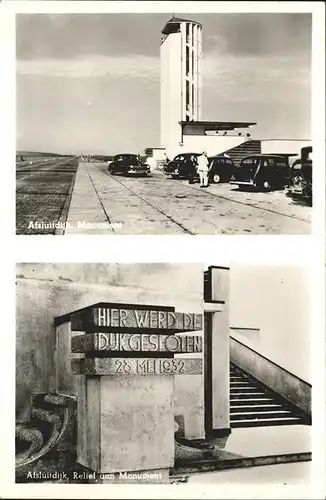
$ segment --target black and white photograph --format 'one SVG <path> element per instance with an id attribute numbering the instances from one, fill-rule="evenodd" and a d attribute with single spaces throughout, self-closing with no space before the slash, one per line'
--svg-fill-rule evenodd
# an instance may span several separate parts
<path id="1" fill-rule="evenodd" d="M 266 484 L 308 485 L 311 478 L 311 278 L 308 267 L 273 265 L 249 265 L 233 262 L 230 266 L 194 264 L 103 264 L 23 263 L 17 265 L 16 288 L 16 481 L 21 483 L 116 484 Z"/>
<path id="2" fill-rule="evenodd" d="M 324 500 L 326 494 L 325 189 L 325 5 L 318 1 L 277 2 L 94 0 L 0 0 L 0 108 L 2 168 L 0 223 L 3 255 L 1 259 L 2 397 L 0 496 L 5 499 L 135 499 Z"/>
<path id="3" fill-rule="evenodd" d="M 17 121 L 16 158 L 16 233 L 20 235 L 72 235 L 77 234 L 142 235 L 310 234 L 313 202 L 312 174 L 311 87 L 312 42 L 312 12 L 245 13 L 137 12 L 127 13 L 16 14 Z"/>

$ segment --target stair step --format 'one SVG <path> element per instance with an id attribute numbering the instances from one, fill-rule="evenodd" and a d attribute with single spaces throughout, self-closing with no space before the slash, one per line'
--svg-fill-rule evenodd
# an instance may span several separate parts
<path id="1" fill-rule="evenodd" d="M 246 384 L 241 384 L 240 383 L 239 388 L 244 389 L 249 389 L 262 390 L 261 388 L 256 386 L 249 382 L 244 383 Z M 236 388 L 233 384 L 230 387 L 231 391 L 233 389 L 237 389 L 237 386 Z M 237 385 L 236 383 L 235 385 Z"/>
<path id="2" fill-rule="evenodd" d="M 246 384 L 250 383 L 254 383 L 252 381 L 247 378 L 241 377 L 241 378 L 239 377 L 235 378 L 235 379 L 231 377 L 230 380 L 231 383 L 237 383 L 241 384 L 246 383 Z"/>
<path id="3" fill-rule="evenodd" d="M 284 417 L 280 418 L 261 419 L 253 420 L 237 420 L 230 422 L 231 428 L 240 427 L 262 426 L 266 426 L 270 425 L 272 426 L 279 425 L 288 425 L 299 424 L 303 421 L 298 417 Z"/>
<path id="4" fill-rule="evenodd" d="M 246 405 L 248 404 L 240 405 L 230 405 L 230 409 L 231 413 L 235 413 L 239 410 L 243 411 L 247 411 L 262 412 L 271 410 L 272 411 L 278 409 L 276 408 L 283 409 L 282 405 L 272 404 L 273 403 L 269 404 L 264 404 L 260 405 L 256 404 Z"/>
<path id="5" fill-rule="evenodd" d="M 260 419 L 264 420 L 265 419 L 269 419 L 289 417 L 294 417 L 291 413 L 291 411 L 285 410 L 279 410 L 277 411 L 254 412 L 244 412 L 232 413 L 230 417 L 232 422 L 232 420 L 243 420 L 245 419 L 248 420 L 253 419 L 255 420 Z"/>
<path id="6" fill-rule="evenodd" d="M 230 392 L 233 393 L 239 392 L 246 393 L 255 391 L 265 394 L 265 392 L 262 392 L 262 389 L 258 388 L 257 387 L 248 385 L 249 386 L 231 387 L 230 388 Z"/>
<path id="7" fill-rule="evenodd" d="M 297 421 L 297 420 L 301 421 L 300 417 L 296 416 L 284 416 L 280 417 L 276 417 L 257 419 L 249 419 L 245 421 L 248 422 L 254 422 L 258 420 L 263 421 L 275 422 L 286 421 Z M 234 423 L 242 420 L 239 419 L 239 420 L 235 419 L 232 423 Z"/>
<path id="8" fill-rule="evenodd" d="M 248 397 L 246 396 L 253 396 L 257 397 L 258 396 L 262 396 L 262 397 L 266 396 L 266 394 L 262 392 L 243 392 L 239 391 L 241 392 L 232 392 L 230 396 L 232 400 L 232 396 L 236 396 L 236 398 L 235 399 L 239 398 L 240 399 L 244 399 Z"/>
<path id="9" fill-rule="evenodd" d="M 264 404 L 268 405 L 273 403 L 273 400 L 270 398 L 258 397 L 260 398 L 239 398 L 235 397 L 230 399 L 230 404 L 231 408 L 237 405 L 240 405 L 241 407 L 246 406 L 255 406 L 259 407 L 261 403 Z"/>
<path id="10" fill-rule="evenodd" d="M 251 385 L 253 384 L 249 382 L 251 381 L 231 381 L 230 383 L 230 387 L 253 387 L 257 388 L 257 386 Z"/>

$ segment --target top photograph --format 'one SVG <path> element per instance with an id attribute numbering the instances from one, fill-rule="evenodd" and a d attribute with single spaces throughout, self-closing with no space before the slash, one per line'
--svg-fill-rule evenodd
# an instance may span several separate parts
<path id="1" fill-rule="evenodd" d="M 301 235 L 310 234 L 313 208 L 311 105 L 312 13 L 171 13 L 41 14 L 16 14 L 16 234 L 21 235 Z"/>

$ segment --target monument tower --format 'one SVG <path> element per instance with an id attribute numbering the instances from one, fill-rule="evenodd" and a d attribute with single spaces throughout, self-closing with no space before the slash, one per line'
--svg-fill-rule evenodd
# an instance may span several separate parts
<path id="1" fill-rule="evenodd" d="M 161 146 L 165 148 L 168 144 L 181 142 L 180 122 L 195 121 L 201 121 L 202 97 L 201 60 L 202 56 L 202 26 L 197 22 L 174 17 L 163 26 L 160 52 L 161 60 Z"/>

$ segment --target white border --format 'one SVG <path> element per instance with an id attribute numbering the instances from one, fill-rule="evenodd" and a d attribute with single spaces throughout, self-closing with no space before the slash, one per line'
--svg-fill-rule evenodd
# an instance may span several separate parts
<path id="1" fill-rule="evenodd" d="M 325 492 L 325 295 L 324 277 L 325 221 L 325 61 L 324 6 L 322 2 L 118 2 L 13 1 L 9 0 L 0 4 L 1 110 L 2 181 L 1 186 L 1 231 L 5 236 L 4 244 L 5 254 L 1 263 L 2 303 L 6 305 L 2 313 L 3 352 L 5 356 L 1 377 L 7 387 L 1 441 L 1 494 L 6 498 L 83 498 L 87 497 L 150 498 L 324 498 Z M 14 233 L 15 207 L 15 145 L 16 141 L 15 106 L 15 13 L 58 13 L 151 12 L 155 13 L 260 12 L 282 12 L 313 12 L 312 113 L 312 123 L 315 171 L 315 204 L 311 236 L 195 236 L 140 236 L 136 237 L 120 236 L 109 239 L 105 236 L 37 237 L 22 236 L 16 237 Z M 175 485 L 164 486 L 92 485 L 86 489 L 84 485 L 15 485 L 13 471 L 14 414 L 15 346 L 14 332 L 15 304 L 15 262 L 199 262 L 229 264 L 233 262 L 284 265 L 308 263 L 311 267 L 313 282 L 312 299 L 313 311 L 312 326 L 313 386 L 313 481 L 310 487 L 253 486 L 248 485 L 206 486 Z"/>

